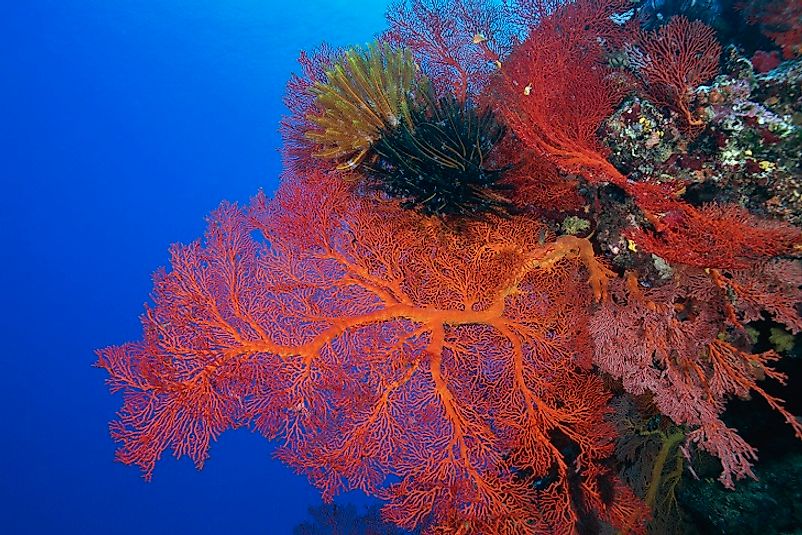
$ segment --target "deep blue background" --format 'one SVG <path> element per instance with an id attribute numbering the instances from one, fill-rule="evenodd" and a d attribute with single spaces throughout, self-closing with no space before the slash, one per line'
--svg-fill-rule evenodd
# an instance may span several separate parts
<path id="1" fill-rule="evenodd" d="M 223 199 L 245 201 L 260 188 L 273 191 L 280 168 L 277 131 L 284 85 L 301 48 L 313 48 L 324 39 L 336 45 L 365 42 L 383 29 L 387 1 L 295 0 L 283 2 L 251 0 L 21 0 L 0 6 L 0 216 L 2 295 L 2 374 L 0 378 L 0 533 L 287 533 L 306 516 L 307 507 L 319 502 L 317 491 L 270 457 L 270 444 L 246 430 L 226 434 L 212 448 L 207 468 L 197 473 L 188 459 L 165 458 L 157 468 L 153 483 L 144 483 L 136 469 L 113 462 L 114 445 L 106 429 L 121 401 L 106 392 L 103 372 L 92 367 L 95 348 L 139 338 L 138 317 L 150 291 L 150 273 L 166 262 L 169 243 L 193 240 L 203 232 L 204 216 Z"/>

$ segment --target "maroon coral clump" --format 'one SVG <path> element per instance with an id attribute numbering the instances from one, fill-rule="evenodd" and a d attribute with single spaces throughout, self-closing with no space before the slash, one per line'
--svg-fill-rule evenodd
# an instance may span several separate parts
<path id="1" fill-rule="evenodd" d="M 758 26 L 762 33 L 774 41 L 780 48 L 784 59 L 791 59 L 802 55 L 802 4 L 797 0 L 759 0 L 740 6 L 749 22 Z"/>
<path id="2" fill-rule="evenodd" d="M 757 50 L 751 58 L 751 62 L 756 72 L 763 73 L 769 72 L 781 64 L 781 58 L 777 51 L 765 52 L 767 51 Z"/>

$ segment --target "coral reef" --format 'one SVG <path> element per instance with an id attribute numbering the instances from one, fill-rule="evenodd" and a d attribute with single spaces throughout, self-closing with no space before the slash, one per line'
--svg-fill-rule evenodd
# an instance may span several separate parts
<path id="1" fill-rule="evenodd" d="M 736 204 L 748 208 L 752 213 L 766 215 L 797 225 L 802 224 L 802 169 L 798 156 L 802 143 L 802 61 L 785 62 L 767 73 L 754 73 L 747 61 L 729 49 L 728 72 L 717 77 L 713 84 L 696 88 L 694 98 L 701 116 L 707 117 L 706 133 L 698 139 L 690 141 L 685 137 L 680 118 L 662 112 L 645 99 L 636 96 L 626 100 L 604 123 L 603 137 L 611 152 L 610 160 L 632 179 L 684 183 L 687 189 L 683 197 L 694 204 L 714 202 Z"/>
<path id="2" fill-rule="evenodd" d="M 798 377 L 802 297 L 800 166 L 800 62 L 759 57 L 752 64 L 735 42 L 722 50 L 711 27 L 678 14 L 660 26 L 627 0 L 509 0 L 501 5 L 477 0 L 410 0 L 391 7 L 388 31 L 369 49 L 323 50 L 301 57 L 303 71 L 288 84 L 289 116 L 282 121 L 286 169 L 274 198 L 259 194 L 246 207 L 225 203 L 211 215 L 204 239 L 171 249 L 170 269 L 157 272 L 152 304 L 143 317 L 143 340 L 98 351 L 112 390 L 123 392 L 123 407 L 112 427 L 120 461 L 139 466 L 148 479 L 165 450 L 204 465 L 212 441 L 228 429 L 246 426 L 281 444 L 275 455 L 320 488 L 325 501 L 354 488 L 383 499 L 382 518 L 398 527 L 433 534 L 669 533 L 734 529 L 733 492 L 752 493 L 758 503 L 783 485 L 762 459 L 793 463 L 802 438 L 801 404 L 782 386 Z M 756 421 L 784 427 L 783 449 L 766 447 Z M 771 20 L 774 4 L 767 3 L 755 20 Z M 699 500 L 714 497 L 720 507 L 701 511 Z M 793 522 L 791 511 L 775 521 L 779 530 Z"/>

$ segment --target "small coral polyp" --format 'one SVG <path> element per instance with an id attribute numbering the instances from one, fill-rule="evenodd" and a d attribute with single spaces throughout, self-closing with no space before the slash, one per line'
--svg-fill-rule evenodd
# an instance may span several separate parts
<path id="1" fill-rule="evenodd" d="M 246 207 L 224 203 L 212 216 L 204 239 L 171 250 L 171 268 L 158 273 L 141 341 L 100 350 L 98 365 L 108 370 L 111 390 L 124 392 L 123 407 L 112 427 L 120 461 L 139 466 L 148 478 L 165 449 L 203 465 L 211 442 L 228 429 L 247 426 L 282 444 L 276 456 L 311 479 L 327 499 L 355 488 L 385 500 L 382 517 L 402 528 L 465 535 L 629 533 L 659 532 L 676 502 L 673 494 L 696 450 L 721 460 L 720 482 L 729 487 L 753 473 L 757 450 L 721 419 L 729 400 L 757 394 L 802 439 L 802 424 L 765 381 L 785 382 L 775 350 L 756 350 L 751 333 L 758 321 L 794 335 L 802 331 L 802 231 L 730 203 L 690 203 L 686 181 L 671 177 L 629 176 L 610 162 L 599 129 L 622 101 L 636 94 L 672 111 L 687 135 L 703 141 L 707 124 L 689 105 L 693 90 L 718 70 L 718 53 L 711 29 L 679 18 L 651 35 L 640 31 L 628 0 L 472 2 L 411 0 L 392 8 L 388 33 L 368 48 L 303 56 L 304 76 L 292 78 L 287 100 L 293 113 L 282 122 L 287 170 L 273 199 L 260 194 Z M 608 59 L 641 47 L 649 61 L 612 67 Z M 663 55 L 666 43 L 678 40 L 689 53 Z M 632 450 L 650 439 L 659 446 Z M 622 124 L 639 118 L 620 113 Z"/>

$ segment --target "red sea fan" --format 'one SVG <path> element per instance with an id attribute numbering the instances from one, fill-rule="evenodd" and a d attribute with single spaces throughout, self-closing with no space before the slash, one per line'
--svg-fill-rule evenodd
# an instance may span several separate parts
<path id="1" fill-rule="evenodd" d="M 581 1 L 560 7 L 540 21 L 522 44 L 515 48 L 505 61 L 495 87 L 499 106 L 508 124 L 523 143 L 565 171 L 572 173 L 584 173 L 590 182 L 610 181 L 622 185 L 626 179 L 605 158 L 606 150 L 597 139 L 596 132 L 603 120 L 610 115 L 623 94 L 620 78 L 603 64 L 604 41 L 600 36 L 609 35 L 608 41 L 619 38 L 622 30 L 608 18 L 615 2 L 600 2 Z"/>
<path id="2" fill-rule="evenodd" d="M 666 25 L 653 32 L 641 32 L 638 41 L 638 48 L 630 55 L 633 65 L 643 78 L 648 93 L 651 99 L 657 103 L 677 111 L 690 129 L 699 129 L 705 122 L 690 109 L 691 94 L 694 89 L 717 74 L 721 49 L 712 28 L 699 21 L 689 21 L 686 17 L 676 16 Z"/>
<path id="3" fill-rule="evenodd" d="M 756 261 L 794 252 L 802 241 L 802 231 L 788 224 L 759 218 L 737 205 L 707 205 L 699 209 L 674 198 L 667 188 L 643 183 L 630 187 L 638 204 L 647 214 L 655 230 L 650 231 L 639 228 L 631 231 L 630 236 L 640 247 L 671 262 L 705 268 L 746 268 Z"/>
<path id="4" fill-rule="evenodd" d="M 315 105 L 316 96 L 310 89 L 317 83 L 326 81 L 325 70 L 340 56 L 341 52 L 324 44 L 311 54 L 302 51 L 298 60 L 301 70 L 300 74 L 293 74 L 287 84 L 284 102 L 289 111 L 289 115 L 282 117 L 280 130 L 283 142 L 282 155 L 286 167 L 301 172 L 309 172 L 315 169 L 323 170 L 326 166 L 326 161 L 312 156 L 316 151 L 316 145 L 308 139 L 307 133 L 316 126 L 308 117 L 317 111 Z"/>
<path id="5" fill-rule="evenodd" d="M 520 142 L 512 136 L 507 136 L 494 151 L 493 161 L 495 166 L 509 165 L 510 169 L 505 174 L 504 183 L 511 185 L 514 189 L 513 200 L 518 208 L 549 217 L 556 217 L 562 214 L 580 212 L 587 202 L 579 193 L 579 179 L 575 176 L 564 173 L 548 160 L 521 146 Z"/>
<path id="6" fill-rule="evenodd" d="M 221 432 L 240 425 L 248 386 L 242 381 L 244 369 L 233 374 L 238 358 L 261 328 L 250 315 L 254 295 L 240 295 L 241 287 L 232 289 L 228 299 L 216 299 L 228 282 L 259 284 L 250 276 L 256 276 L 256 243 L 243 237 L 248 229 L 239 209 L 233 205 L 224 204 L 211 215 L 204 243 L 196 242 L 186 246 L 174 246 L 171 250 L 171 272 L 159 271 L 154 278 L 153 306 L 148 308 L 142 319 L 144 334 L 143 341 L 100 350 L 98 365 L 109 372 L 111 390 L 124 392 L 124 403 L 118 420 L 111 425 L 113 437 L 123 444 L 118 451 L 118 460 L 139 466 L 149 480 L 156 462 L 164 450 L 171 448 L 176 456 L 189 455 L 199 468 L 208 456 L 208 446 Z"/>
<path id="7" fill-rule="evenodd" d="M 599 379 L 578 368 L 585 332 L 584 311 L 592 296 L 586 281 L 589 273 L 598 298 L 602 296 L 607 272 L 595 263 L 587 241 L 569 237 L 543 243 L 544 227 L 535 220 L 522 217 L 472 223 L 460 235 L 393 205 L 378 205 L 355 197 L 338 181 L 321 174 L 302 182 L 286 176 L 274 202 L 258 196 L 248 213 L 227 205 L 213 215 L 205 242 L 172 249 L 172 270 L 158 277 L 153 306 L 144 318 L 146 342 L 101 351 L 99 365 L 108 370 L 114 387 L 125 392 L 125 403 L 114 429 L 122 462 L 139 464 L 148 476 L 165 448 L 204 461 L 211 440 L 228 428 L 249 424 L 284 443 L 278 457 L 308 476 L 327 497 L 355 487 L 388 499 L 385 516 L 400 526 L 463 527 L 463 533 L 520 533 L 524 525 L 537 532 L 571 533 L 577 524 L 593 519 L 619 525 L 639 511 L 639 502 L 602 464 L 612 451 L 613 428 L 604 421 L 608 396 Z"/>
<path id="8" fill-rule="evenodd" d="M 535 27 L 552 27 L 547 31 L 561 33 L 569 46 L 582 46 L 592 43 L 611 48 L 619 47 L 628 41 L 635 26 L 635 21 L 627 14 L 632 6 L 629 0 L 573 1 L 555 0 L 504 0 L 508 22 L 526 37 Z"/>
<path id="9" fill-rule="evenodd" d="M 501 7 L 479 0 L 403 0 L 394 2 L 387 14 L 389 28 L 384 37 L 391 43 L 410 49 L 440 94 L 453 94 L 460 100 L 478 96 L 497 67 L 494 61 L 504 54 L 509 41 Z"/>
<path id="10" fill-rule="evenodd" d="M 530 156 L 522 161 L 521 166 L 509 171 L 507 181 L 516 187 L 515 202 L 528 210 L 533 210 L 541 214 L 549 216 L 556 216 L 560 214 L 580 212 L 587 202 L 578 192 L 579 180 L 574 177 L 566 176 L 557 169 L 552 163 L 537 157 Z"/>

